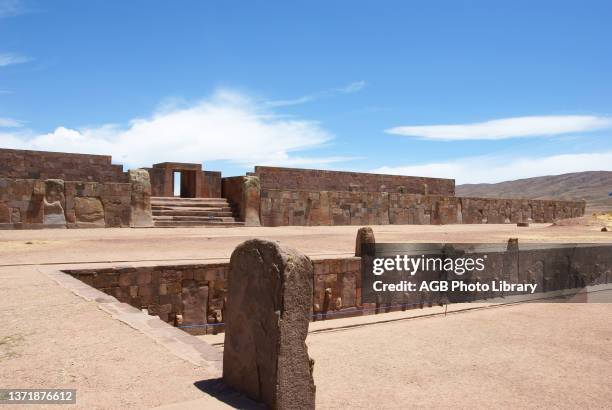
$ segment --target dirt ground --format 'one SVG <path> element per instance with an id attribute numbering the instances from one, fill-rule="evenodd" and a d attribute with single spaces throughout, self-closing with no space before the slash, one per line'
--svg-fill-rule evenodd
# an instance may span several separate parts
<path id="1" fill-rule="evenodd" d="M 349 255 L 354 252 L 357 226 L 320 227 L 208 228 L 161 228 L 139 229 L 116 228 L 108 229 L 0 231 L 0 265 L 18 264 L 69 263 L 112 261 L 153 261 L 227 259 L 238 244 L 248 239 L 257 237 L 280 241 L 284 244 L 295 247 L 310 256 Z M 600 232 L 601 227 L 580 225 L 562 226 L 552 226 L 548 224 L 535 224 L 523 229 L 511 224 L 491 225 L 446 225 L 442 226 L 422 225 L 385 225 L 373 227 L 377 242 L 505 242 L 511 237 L 519 238 L 519 242 L 612 242 L 612 232 Z"/>
<path id="2" fill-rule="evenodd" d="M 38 271 L 38 265 L 73 263 L 99 263 L 129 261 L 162 262 L 226 259 L 238 243 L 253 237 L 274 239 L 295 247 L 312 256 L 352 254 L 357 226 L 339 227 L 232 228 L 228 229 L 131 229 L 0 231 L 0 370 L 3 388 L 76 388 L 79 408 L 149 408 L 159 406 L 171 408 L 218 408 L 227 405 L 209 395 L 196 383 L 214 376 L 174 355 L 170 351 L 100 310 L 94 302 L 86 302 Z M 316 362 L 317 403 L 320 408 L 373 407 L 381 408 L 432 407 L 506 407 L 540 403 L 541 407 L 604 407 L 610 405 L 612 304 L 585 305 L 526 305 L 472 312 L 451 316 L 365 326 L 343 331 L 310 334 L 308 342 Z M 601 232 L 599 227 L 578 225 L 566 226 L 533 225 L 527 229 L 509 225 L 453 225 L 445 226 L 373 226 L 377 242 L 505 242 L 510 237 L 519 237 L 519 242 L 612 242 L 612 232 Z"/>
<path id="3" fill-rule="evenodd" d="M 440 316 L 379 324 L 342 330 L 310 334 L 307 340 L 309 351 L 315 360 L 315 381 L 317 385 L 317 403 L 320 408 L 373 408 L 386 409 L 411 408 L 609 408 L 612 395 L 612 304 L 581 304 L 537 303 L 501 307 Z"/>

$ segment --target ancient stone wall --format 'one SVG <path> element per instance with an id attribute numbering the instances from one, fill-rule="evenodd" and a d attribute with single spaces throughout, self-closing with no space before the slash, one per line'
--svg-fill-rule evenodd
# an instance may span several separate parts
<path id="1" fill-rule="evenodd" d="M 182 330 L 195 334 L 216 333 L 224 330 L 223 323 L 226 298 L 229 263 L 143 267 L 119 267 L 65 271 L 78 279 L 122 301 L 140 309 L 144 309 L 170 323 L 181 326 L 187 324 Z M 591 245 L 572 247 L 556 247 L 552 245 L 548 248 L 524 246 L 520 250 L 520 258 L 515 257 L 508 261 L 509 252 L 487 252 L 488 257 L 485 271 L 479 273 L 478 280 L 482 282 L 504 279 L 517 283 L 540 283 L 537 292 L 579 288 L 589 285 L 612 283 L 612 273 L 609 269 L 612 264 L 612 253 L 609 246 L 600 247 Z M 444 300 L 439 292 L 416 292 L 405 299 L 401 306 L 379 305 L 362 302 L 361 257 L 313 259 L 313 274 L 312 320 L 323 320 L 353 316 L 365 315 L 437 305 Z M 478 300 L 490 298 L 491 294 L 474 292 L 468 297 L 462 293 L 462 300 Z"/>
<path id="2" fill-rule="evenodd" d="M 222 197 L 227 199 L 232 206 L 232 209 L 234 213 L 240 221 L 244 221 L 244 176 L 236 176 L 234 177 L 230 177 L 222 178 Z"/>
<path id="3" fill-rule="evenodd" d="M 223 326 L 214 326 L 214 324 L 223 322 L 223 313 L 227 284 L 226 280 L 229 266 L 226 262 L 219 264 L 162 266 L 146 267 L 125 267 L 101 269 L 70 270 L 66 272 L 87 284 L 139 309 L 147 309 L 150 314 L 159 316 L 162 320 L 175 325 L 185 325 L 188 332 L 195 334 L 216 333 L 223 330 Z M 202 301 L 202 295 L 206 295 L 206 300 Z M 212 326 L 201 326 L 207 323 Z"/>
<path id="4" fill-rule="evenodd" d="M 221 180 L 222 182 L 221 172 L 215 171 L 202 171 L 202 186 L 201 190 L 202 194 L 202 197 L 209 198 L 222 198 L 222 185 Z"/>
<path id="5" fill-rule="evenodd" d="M 272 167 L 256 166 L 254 174 L 259 176 L 262 189 L 308 190 L 319 191 L 343 191 L 366 192 L 394 192 L 418 194 L 455 195 L 455 180 L 449 179 L 405 176 L 335 171 Z"/>
<path id="6" fill-rule="evenodd" d="M 0 178 L 0 228 L 5 229 L 68 228 L 129 227 L 132 208 L 132 185 L 127 183 L 63 181 L 56 179 L 45 180 Z"/>
<path id="7" fill-rule="evenodd" d="M 319 191 L 262 189 L 260 217 L 263 226 L 276 226 L 299 225 L 304 226 L 327 225 L 443 224 L 466 223 L 515 223 L 523 221 L 544 222 L 551 222 L 557 219 L 576 217 L 584 214 L 585 203 L 580 201 L 527 200 L 515 199 L 465 198 L 451 196 L 425 195 L 379 192 Z"/>
<path id="8" fill-rule="evenodd" d="M 0 177 L 18 179 L 59 179 L 67 181 L 125 182 L 127 182 L 127 176 L 123 171 L 123 167 L 111 163 L 111 156 L 54 152 L 0 149 Z"/>
<path id="9" fill-rule="evenodd" d="M 147 309 L 150 314 L 157 315 L 163 320 L 171 324 L 183 326 L 185 331 L 195 334 L 213 334 L 224 330 L 223 318 L 227 288 L 227 277 L 230 263 L 214 263 L 212 264 L 152 266 L 148 267 L 119 267 L 96 269 L 69 270 L 65 271 L 85 283 L 139 309 Z M 347 316 L 359 314 L 361 288 L 360 257 L 313 260 L 314 277 L 313 284 L 313 308 L 316 318 L 322 319 L 331 311 Z M 197 301 L 188 296 L 196 292 L 207 297 L 202 309 L 192 309 L 194 304 L 202 304 L 201 300 Z M 187 306 L 183 299 L 186 295 L 188 300 Z"/>

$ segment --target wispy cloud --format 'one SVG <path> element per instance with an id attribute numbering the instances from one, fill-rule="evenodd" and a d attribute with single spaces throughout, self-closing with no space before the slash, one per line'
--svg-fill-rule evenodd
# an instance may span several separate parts
<path id="1" fill-rule="evenodd" d="M 492 156 L 469 157 L 445 162 L 435 162 L 418 165 L 411 165 L 390 167 L 386 166 L 375 169 L 373 172 L 392 174 L 425 176 L 455 179 L 457 184 L 472 183 L 493 183 L 524 178 L 585 171 L 612 170 L 612 151 L 562 154 L 552 156 L 511 158 Z"/>
<path id="2" fill-rule="evenodd" d="M 354 93 L 362 90 L 367 84 L 365 81 L 357 81 L 348 84 L 342 87 L 327 90 L 311 94 L 308 94 L 297 98 L 284 100 L 275 100 L 264 102 L 269 107 L 278 107 L 298 105 L 326 98 L 329 98 L 337 95 Z"/>
<path id="3" fill-rule="evenodd" d="M 612 117 L 581 115 L 567 115 L 565 116 L 529 116 L 498 119 L 477 123 L 442 125 L 402 126 L 387 129 L 386 132 L 390 134 L 422 138 L 424 139 L 453 141 L 458 140 L 496 140 L 520 137 L 533 137 L 558 135 L 576 132 L 584 132 L 612 128 Z"/>
<path id="4" fill-rule="evenodd" d="M 10 118 L 3 117 L 5 118 L 0 117 L 0 127 L 9 128 L 13 128 L 22 127 L 22 123 L 20 121 Z"/>
<path id="5" fill-rule="evenodd" d="M 353 82 L 343 87 L 337 89 L 338 92 L 347 94 L 357 92 L 362 90 L 367 84 L 364 80 L 360 81 Z"/>
<path id="6" fill-rule="evenodd" d="M 17 54 L 11 53 L 0 53 L 0 67 L 1 67 L 28 62 L 32 60 L 31 58 Z"/>
<path id="7" fill-rule="evenodd" d="M 333 139 L 333 135 L 316 122 L 303 119 L 287 118 L 268 108 L 263 108 L 249 96 L 229 90 L 219 90 L 211 96 L 194 104 L 175 107 L 166 104 L 162 109 L 145 118 L 135 118 L 125 125 L 109 124 L 93 128 L 79 129 L 60 127 L 51 132 L 42 134 L 23 129 L 10 132 L 0 133 L 0 146 L 21 149 L 58 150 L 83 153 L 112 154 L 115 160 L 130 166 L 147 166 L 160 161 L 197 162 L 218 160 L 231 162 L 243 166 L 251 166 L 259 163 L 290 165 L 313 165 L 339 162 L 352 159 L 344 157 L 320 157 L 299 155 L 305 151 L 323 147 Z"/>

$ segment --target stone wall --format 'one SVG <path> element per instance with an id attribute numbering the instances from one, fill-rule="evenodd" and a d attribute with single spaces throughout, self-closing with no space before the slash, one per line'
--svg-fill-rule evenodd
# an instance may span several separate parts
<path id="1" fill-rule="evenodd" d="M 225 308 L 229 263 L 214 263 L 210 264 L 152 266 L 146 267 L 117 267 L 97 269 L 65 270 L 65 272 L 87 284 L 139 309 L 147 309 L 149 314 L 157 315 L 163 320 L 176 326 L 183 326 L 184 330 L 194 334 L 216 333 L 223 330 L 223 314 Z M 361 286 L 360 267 L 360 257 L 313 260 L 314 271 L 313 288 L 313 310 L 319 319 L 325 318 L 329 312 L 342 310 L 343 315 L 359 314 Z M 192 294 L 200 294 L 200 300 L 194 300 Z M 201 297 L 207 298 L 202 302 Z"/>
<path id="2" fill-rule="evenodd" d="M 130 227 L 132 211 L 132 187 L 130 183 L 64 181 L 56 179 L 45 180 L 0 178 L 0 229 L 74 228 Z M 140 197 L 149 194 L 140 192 Z"/>
<path id="3" fill-rule="evenodd" d="M 230 177 L 222 178 L 222 197 L 227 199 L 232 206 L 232 211 L 240 221 L 244 221 L 244 176 L 236 176 L 234 177 Z"/>
<path id="4" fill-rule="evenodd" d="M 196 334 L 214 333 L 223 330 L 222 326 L 214 326 L 214 324 L 223 322 L 223 314 L 227 285 L 226 281 L 229 263 L 219 264 L 162 266 L 146 267 L 122 267 L 103 269 L 70 270 L 64 271 L 87 284 L 139 309 L 146 309 L 150 314 L 159 316 L 163 320 L 174 325 L 185 325 L 187 331 Z M 200 326 L 205 323 L 213 324 L 213 326 Z"/>
<path id="5" fill-rule="evenodd" d="M 447 196 L 376 192 L 283 190 L 262 189 L 260 216 L 262 226 L 277 226 L 298 225 L 305 226 L 328 225 L 374 225 L 397 224 L 443 224 L 466 223 L 515 223 L 524 221 L 543 222 L 551 222 L 557 219 L 576 217 L 584 214 L 585 205 L 584 201 L 569 201 L 469 198 Z"/>
<path id="6" fill-rule="evenodd" d="M 80 280 L 139 309 L 147 309 L 150 314 L 157 315 L 164 321 L 180 326 L 186 331 L 194 334 L 215 333 L 223 330 L 223 319 L 226 302 L 228 263 L 140 267 L 120 267 L 64 271 Z M 513 253 L 501 251 L 489 252 L 485 270 L 477 275 L 480 282 L 504 279 L 517 283 L 539 283 L 537 292 L 579 288 L 589 285 L 612 283 L 612 252 L 610 246 L 585 245 L 574 247 L 560 247 L 553 245 L 546 248 L 527 245 Z M 361 257 L 344 257 L 313 260 L 313 277 L 312 320 L 322 320 L 433 306 L 444 302 L 447 295 L 433 291 L 412 293 L 402 299 L 400 305 L 377 305 L 373 303 L 362 303 Z M 462 301 L 488 299 L 492 294 L 473 292 L 469 295 L 461 294 Z"/>
<path id="7" fill-rule="evenodd" d="M 123 166 L 111 164 L 111 156 L 54 152 L 0 149 L 0 177 L 18 179 L 59 179 L 69 181 L 123 182 L 127 182 L 127 176 L 123 171 Z"/>
<path id="8" fill-rule="evenodd" d="M 202 188 L 201 186 L 202 197 L 209 198 L 221 198 L 222 185 L 221 180 L 222 182 L 221 172 L 215 171 L 202 171 Z"/>
<path id="9" fill-rule="evenodd" d="M 380 192 L 395 192 L 417 194 L 445 195 L 452 196 L 455 192 L 455 180 L 449 179 L 377 174 L 349 172 L 288 168 L 256 166 L 254 174 L 258 176 L 263 190 L 272 189 L 297 190 L 326 191 Z"/>

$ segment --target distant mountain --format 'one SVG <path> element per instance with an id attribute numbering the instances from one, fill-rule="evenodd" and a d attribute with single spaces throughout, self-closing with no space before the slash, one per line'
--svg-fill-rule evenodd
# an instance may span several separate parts
<path id="1" fill-rule="evenodd" d="M 518 198 L 541 199 L 575 200 L 586 199 L 588 212 L 597 211 L 612 211 L 612 197 L 607 196 L 612 190 L 612 171 L 588 171 L 582 172 L 514 180 L 491 184 L 463 184 L 456 187 L 456 196 L 465 196 L 499 198 Z"/>

